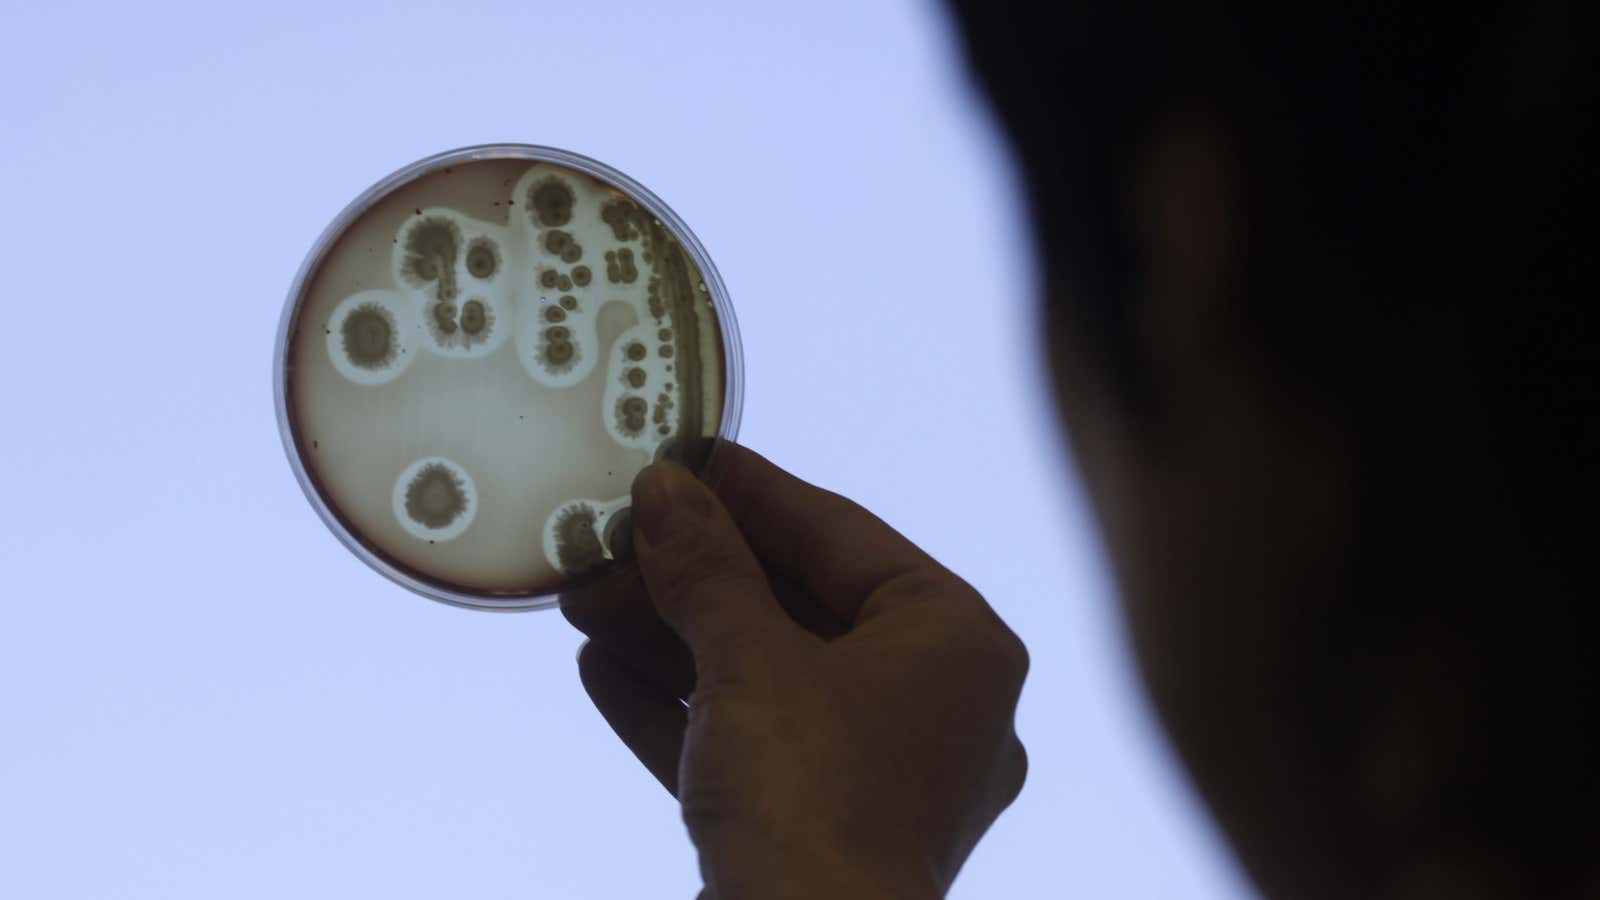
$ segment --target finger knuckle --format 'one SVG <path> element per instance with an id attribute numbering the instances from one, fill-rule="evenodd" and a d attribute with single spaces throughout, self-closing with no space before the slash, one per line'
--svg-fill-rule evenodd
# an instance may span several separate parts
<path id="1" fill-rule="evenodd" d="M 1018 686 L 1024 682 L 1031 667 L 1031 658 L 1026 646 L 1019 636 L 1005 624 L 997 622 L 995 627 L 996 633 L 994 637 L 998 669 L 1008 676 L 1010 682 Z"/>
<path id="2" fill-rule="evenodd" d="M 1003 768 L 1001 792 L 1003 806 L 1010 806 L 1020 795 L 1025 785 L 1029 769 L 1029 760 L 1025 745 L 1014 737 L 1010 742 L 1008 759 Z"/>
<path id="3" fill-rule="evenodd" d="M 889 602 L 924 604 L 930 612 L 927 621 L 930 655 L 941 664 L 956 664 L 967 674 L 977 674 L 998 679 L 998 683 L 1013 690 L 1020 686 L 1031 666 L 1028 651 L 1018 635 L 1007 626 L 977 591 L 958 577 L 940 568 L 926 567 L 904 572 L 879 588 Z"/>
<path id="4" fill-rule="evenodd" d="M 953 643 L 955 652 L 976 672 L 982 673 L 998 686 L 1010 691 L 1018 690 L 1026 677 L 1031 663 L 1027 648 L 1018 635 L 974 594 L 977 604 L 953 619 L 946 637 Z"/>

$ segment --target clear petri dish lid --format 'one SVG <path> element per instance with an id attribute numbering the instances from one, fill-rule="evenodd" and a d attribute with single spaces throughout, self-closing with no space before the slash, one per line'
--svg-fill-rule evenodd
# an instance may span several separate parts
<path id="1" fill-rule="evenodd" d="M 274 376 L 277 417 L 289 462 L 309 501 L 337 538 L 377 572 L 425 597 L 473 609 L 520 610 L 552 606 L 561 590 L 598 576 L 627 553 L 629 489 L 636 473 L 652 461 L 670 457 L 705 475 L 713 467 L 721 440 L 735 438 L 741 409 L 742 362 L 737 327 L 725 288 L 703 247 L 671 209 L 631 178 L 592 159 L 549 147 L 505 144 L 463 148 L 421 160 L 383 179 L 347 206 L 314 244 L 289 291 L 277 336 Z"/>

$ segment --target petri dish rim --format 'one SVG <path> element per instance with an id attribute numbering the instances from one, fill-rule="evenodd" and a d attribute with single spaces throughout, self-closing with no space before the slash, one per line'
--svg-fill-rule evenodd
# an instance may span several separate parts
<path id="1" fill-rule="evenodd" d="M 486 611 L 517 612 L 550 608 L 558 603 L 558 593 L 504 593 L 459 591 L 390 560 L 359 536 L 324 499 L 314 474 L 308 470 L 300 453 L 289 406 L 288 353 L 306 287 L 340 236 L 378 201 L 415 180 L 438 169 L 486 160 L 521 160 L 554 163 L 590 175 L 623 191 L 668 227 L 689 254 L 705 282 L 717 320 L 724 365 L 722 415 L 701 476 L 713 481 L 724 443 L 736 439 L 742 414 L 743 390 L 742 344 L 735 314 L 724 282 L 701 242 L 683 220 L 658 196 L 624 173 L 582 154 L 549 146 L 515 143 L 497 143 L 468 146 L 441 152 L 406 165 L 374 183 L 343 208 L 317 238 L 293 278 L 278 324 L 273 359 L 274 403 L 281 441 L 296 481 L 323 523 L 352 554 L 393 582 L 421 596 L 456 607 Z M 583 584 L 583 577 L 570 581 L 569 587 Z"/>

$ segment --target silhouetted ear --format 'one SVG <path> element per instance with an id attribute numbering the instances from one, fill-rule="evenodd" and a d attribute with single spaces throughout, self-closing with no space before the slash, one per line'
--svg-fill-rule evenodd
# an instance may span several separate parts
<path id="1" fill-rule="evenodd" d="M 1139 355 L 1154 367 L 1164 390 L 1231 364 L 1242 349 L 1240 276 L 1247 252 L 1247 179 L 1226 120 L 1202 105 L 1181 108 L 1157 125 L 1135 163 L 1130 214 L 1138 243 L 1141 297 L 1136 298 L 1135 340 L 1141 344 Z"/>

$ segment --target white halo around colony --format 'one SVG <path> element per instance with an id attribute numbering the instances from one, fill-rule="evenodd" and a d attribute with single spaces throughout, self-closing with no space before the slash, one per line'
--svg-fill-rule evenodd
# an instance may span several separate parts
<path id="1" fill-rule="evenodd" d="M 406 531 L 421 540 L 440 542 L 451 540 L 465 532 L 476 516 L 478 505 L 478 493 L 475 483 L 468 472 L 457 463 L 444 457 L 428 457 L 414 461 L 402 470 L 393 488 L 392 503 L 395 516 Z"/>
<path id="2" fill-rule="evenodd" d="M 396 290 L 361 290 L 342 300 L 330 315 L 326 338 L 329 355 L 336 370 L 347 379 L 362 385 L 379 385 L 392 380 L 404 372 L 415 358 L 421 338 L 420 327 L 415 307 Z"/>
<path id="3" fill-rule="evenodd" d="M 394 245 L 392 269 L 397 288 L 410 297 L 426 337 L 422 348 L 446 357 L 476 358 L 488 355 L 504 344 L 510 331 L 518 264 L 508 228 L 478 221 L 450 209 L 434 207 L 422 210 L 403 224 Z"/>
<path id="4" fill-rule="evenodd" d="M 352 382 L 375 386 L 399 377 L 421 351 L 469 364 L 511 345 L 531 382 L 545 389 L 567 389 L 597 375 L 606 379 L 599 417 L 605 432 L 621 446 L 642 451 L 646 460 L 680 428 L 681 380 L 674 377 L 672 307 L 652 299 L 653 262 L 646 236 L 619 221 L 621 204 L 641 215 L 635 203 L 609 187 L 550 165 L 532 165 L 510 191 L 506 223 L 484 222 L 447 207 L 422 208 L 406 218 L 395 237 L 390 268 L 393 288 L 361 291 L 341 301 L 329 322 L 327 346 L 335 368 Z M 395 483 L 393 499 L 395 518 L 414 538 L 437 542 L 458 537 L 473 522 L 479 500 L 471 475 L 459 464 L 437 456 L 410 463 Z M 574 499 L 558 505 L 547 518 L 543 541 L 547 559 L 560 571 L 572 574 L 612 554 L 600 544 L 608 520 L 628 505 L 625 496 L 609 500 Z M 445 524 L 418 520 L 415 496 L 408 502 L 408 489 L 424 471 L 450 473 L 465 505 Z M 602 305 L 620 302 L 632 308 L 635 321 L 609 348 L 600 347 L 595 320 Z M 581 534 L 592 530 L 594 546 Z"/>

